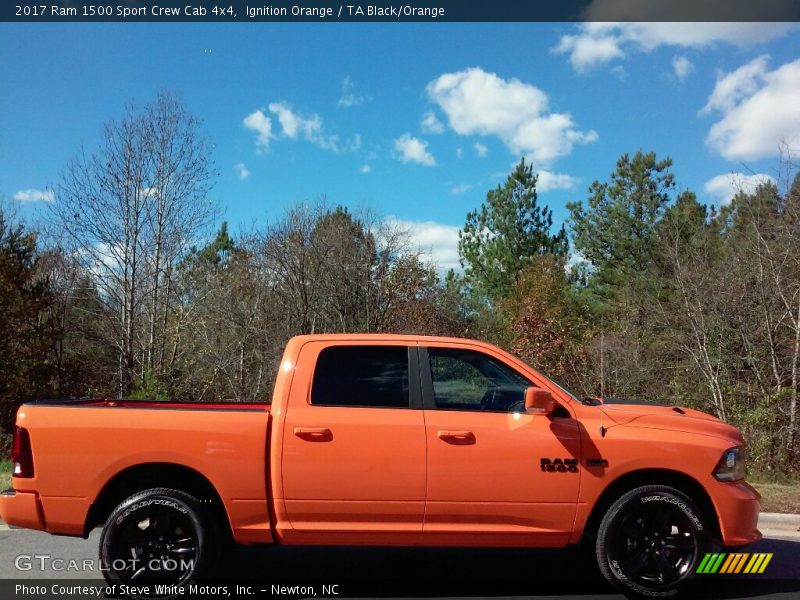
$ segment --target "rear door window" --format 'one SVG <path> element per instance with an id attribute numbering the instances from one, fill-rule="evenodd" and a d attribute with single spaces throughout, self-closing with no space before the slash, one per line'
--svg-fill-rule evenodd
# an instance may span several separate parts
<path id="1" fill-rule="evenodd" d="M 332 346 L 322 350 L 318 358 L 314 373 L 311 394 L 311 405 L 388 408 L 409 408 L 409 379 L 408 348 L 404 346 Z"/>

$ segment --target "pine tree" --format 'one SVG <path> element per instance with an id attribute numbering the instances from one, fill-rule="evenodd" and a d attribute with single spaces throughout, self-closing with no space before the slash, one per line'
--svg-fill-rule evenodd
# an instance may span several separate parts
<path id="1" fill-rule="evenodd" d="M 495 300 L 507 296 L 516 284 L 522 271 L 538 256 L 549 254 L 564 255 L 567 251 L 567 236 L 563 228 L 555 234 L 550 233 L 553 225 L 552 210 L 539 204 L 536 188 L 538 178 L 523 158 L 502 186 L 488 192 L 486 199 L 480 208 L 468 213 L 464 228 L 459 233 L 459 251 L 467 283 L 477 291 Z"/>
<path id="2" fill-rule="evenodd" d="M 675 186 L 674 177 L 669 170 L 672 165 L 671 158 L 658 161 L 655 154 L 638 151 L 632 158 L 626 153 L 618 159 L 615 170 L 607 182 L 594 181 L 590 187 L 586 206 L 581 202 L 568 203 L 575 250 L 592 265 L 588 282 L 589 302 L 594 312 L 603 314 L 613 310 L 622 290 L 631 285 L 636 286 L 646 279 L 654 258 L 656 243 L 655 231 L 668 206 Z"/>

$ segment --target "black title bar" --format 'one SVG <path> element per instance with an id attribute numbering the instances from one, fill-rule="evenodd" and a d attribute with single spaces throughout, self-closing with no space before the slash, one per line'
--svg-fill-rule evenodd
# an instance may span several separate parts
<path id="1" fill-rule="evenodd" d="M 685 22 L 800 22 L 800 0 L 637 0 L 396 0 L 364 2 L 349 0 L 334 1 L 318 0 L 293 1 L 277 0 L 271 2 L 218 0 L 146 1 L 134 0 L 82 1 L 59 0 L 0 3 L 0 21 L 9 22 L 333 22 L 477 22 L 634 21 Z"/>

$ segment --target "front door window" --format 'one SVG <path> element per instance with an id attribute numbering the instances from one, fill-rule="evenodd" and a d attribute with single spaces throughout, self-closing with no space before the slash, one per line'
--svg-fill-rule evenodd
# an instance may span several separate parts
<path id="1" fill-rule="evenodd" d="M 521 375 L 488 355 L 470 350 L 445 348 L 428 348 L 433 390 L 435 409 L 446 410 L 504 412 L 517 412 L 523 410 L 525 389 L 533 384 Z"/>

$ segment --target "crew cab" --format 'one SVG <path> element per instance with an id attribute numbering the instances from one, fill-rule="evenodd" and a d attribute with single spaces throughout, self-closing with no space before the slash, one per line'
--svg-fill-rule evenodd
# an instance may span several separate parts
<path id="1" fill-rule="evenodd" d="M 681 407 L 603 404 L 600 400 L 582 400 L 535 369 L 497 347 L 474 340 L 400 335 L 328 335 L 292 337 L 284 351 L 270 404 L 188 403 L 148 401 L 88 400 L 26 403 L 18 410 L 13 451 L 13 488 L 0 495 L 0 515 L 6 523 L 61 535 L 85 536 L 101 526 L 100 558 L 109 582 L 130 585 L 165 578 L 164 566 L 170 563 L 169 580 L 180 586 L 211 574 L 221 550 L 231 541 L 239 544 L 560 547 L 589 542 L 605 578 L 626 592 L 651 596 L 670 595 L 692 577 L 709 546 L 738 547 L 758 540 L 759 494 L 744 481 L 744 440 L 737 429 L 709 415 Z"/>

